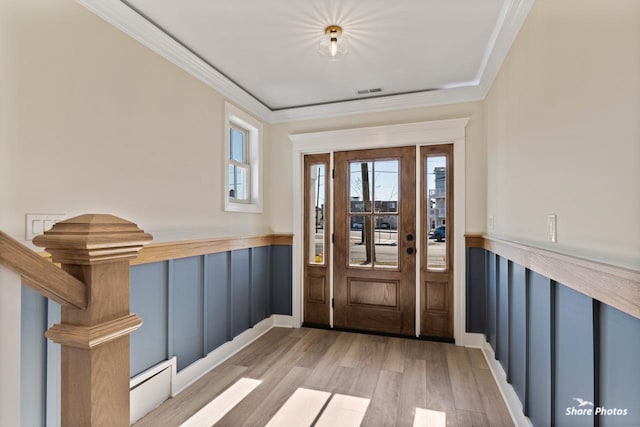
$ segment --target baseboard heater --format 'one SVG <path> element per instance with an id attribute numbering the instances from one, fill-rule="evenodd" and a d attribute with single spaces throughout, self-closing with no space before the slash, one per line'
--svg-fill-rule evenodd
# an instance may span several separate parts
<path id="1" fill-rule="evenodd" d="M 172 395 L 172 381 L 174 374 L 176 358 L 172 358 L 157 365 L 138 375 L 130 380 L 130 423 L 132 424 L 154 409 L 159 406 Z"/>

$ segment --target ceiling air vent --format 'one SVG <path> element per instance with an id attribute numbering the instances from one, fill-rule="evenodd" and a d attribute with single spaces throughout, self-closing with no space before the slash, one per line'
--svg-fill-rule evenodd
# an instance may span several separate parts
<path id="1" fill-rule="evenodd" d="M 383 91 L 383 89 L 381 88 L 370 88 L 372 89 L 368 89 L 358 90 L 356 94 L 361 95 L 373 93 L 378 93 Z"/>

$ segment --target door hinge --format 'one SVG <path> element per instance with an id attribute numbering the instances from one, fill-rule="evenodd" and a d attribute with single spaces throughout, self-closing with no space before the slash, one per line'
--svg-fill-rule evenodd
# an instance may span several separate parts
<path id="1" fill-rule="evenodd" d="M 335 179 L 335 169 L 332 169 L 332 179 Z"/>
<path id="2" fill-rule="evenodd" d="M 333 297 L 331 300 L 331 308 L 334 308 L 335 306 L 335 301 Z"/>
<path id="3" fill-rule="evenodd" d="M 332 244 L 335 244 L 335 235 L 333 232 L 332 235 L 331 240 Z"/>

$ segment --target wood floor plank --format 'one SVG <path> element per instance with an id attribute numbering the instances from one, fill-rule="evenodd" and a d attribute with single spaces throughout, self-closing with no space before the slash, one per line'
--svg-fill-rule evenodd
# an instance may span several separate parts
<path id="1" fill-rule="evenodd" d="M 283 376 L 279 382 L 276 378 L 268 378 L 248 396 L 223 418 L 220 421 L 217 425 L 235 427 L 239 426 L 252 427 L 262 427 L 266 425 L 273 416 L 287 400 L 301 385 L 305 377 L 310 372 L 308 368 L 293 366 L 286 375 Z"/>
<path id="2" fill-rule="evenodd" d="M 483 369 L 488 370 L 489 368 L 484 357 L 481 350 L 477 348 L 467 348 L 467 352 L 469 356 L 471 363 L 472 368 L 477 369 Z"/>
<path id="3" fill-rule="evenodd" d="M 160 406 L 135 423 L 135 427 L 154 427 L 161 425 L 168 427 L 178 426 L 185 421 L 202 408 L 245 374 L 247 368 L 242 366 L 227 366 L 212 371 L 205 375 L 184 391 L 173 398 L 168 399 Z"/>
<path id="4" fill-rule="evenodd" d="M 323 411 L 314 427 L 360 427 L 371 400 L 357 397 L 343 395 L 339 394 L 335 394 L 327 406 Z"/>
<path id="5" fill-rule="evenodd" d="M 283 346 L 283 342 L 287 340 L 294 342 L 290 336 L 290 331 L 284 328 L 273 328 L 250 345 L 227 360 L 223 365 L 253 366 L 258 362 L 276 351 Z"/>
<path id="6" fill-rule="evenodd" d="M 357 368 L 338 366 L 331 377 L 329 383 L 327 390 L 336 393 L 350 395 L 353 385 L 357 382 L 362 370 L 361 368 Z"/>
<path id="7" fill-rule="evenodd" d="M 396 421 L 400 399 L 401 389 L 403 377 L 402 373 L 382 370 L 379 375 L 375 391 L 365 418 L 362 425 L 368 427 L 391 426 L 396 425 Z"/>
<path id="8" fill-rule="evenodd" d="M 329 390 L 331 379 L 352 343 L 352 334 L 344 332 L 332 332 L 335 339 L 333 343 L 317 362 L 312 372 L 303 384 L 307 387 L 316 388 L 322 390 Z"/>
<path id="9" fill-rule="evenodd" d="M 314 368 L 335 342 L 338 336 L 337 334 L 328 334 L 324 332 L 320 334 L 307 335 L 313 337 L 312 342 L 308 345 L 306 347 L 304 351 L 304 355 L 300 358 L 296 364 L 298 366 Z M 297 350 L 295 346 L 291 350 Z"/>
<path id="10" fill-rule="evenodd" d="M 402 373 L 404 370 L 404 363 L 407 343 L 407 339 L 395 338 L 396 337 L 387 339 L 385 357 L 382 368 L 384 370 Z"/>
<path id="11" fill-rule="evenodd" d="M 456 412 L 458 427 L 487 427 L 489 426 L 494 427 L 487 419 L 484 413 L 480 412 L 467 411 L 463 410 L 457 410 Z"/>
<path id="12" fill-rule="evenodd" d="M 454 345 L 445 343 L 431 342 L 427 348 L 426 357 L 426 375 L 427 405 L 426 409 L 445 411 L 455 409 L 455 403 L 447 359 L 447 347 Z"/>
<path id="13" fill-rule="evenodd" d="M 365 334 L 353 334 L 352 337 L 351 343 L 347 352 L 342 359 L 339 365 L 343 367 L 353 368 L 357 368 L 359 367 L 361 348 L 362 350 L 362 344 L 365 338 Z"/>
<path id="14" fill-rule="evenodd" d="M 473 369 L 474 376 L 481 392 L 484 411 L 491 426 L 500 427 L 511 427 L 514 425 L 507 408 L 491 373 L 488 369 Z"/>
<path id="15" fill-rule="evenodd" d="M 427 356 L 427 348 L 429 343 L 427 341 L 410 339 L 412 340 L 407 340 L 405 357 L 408 359 L 425 360 Z"/>
<path id="16" fill-rule="evenodd" d="M 301 388 L 297 388 L 289 398 L 268 422 L 265 427 L 289 427 L 293 426 L 302 427 L 310 427 L 323 409 L 324 406 L 331 396 L 331 393 Z"/>
<path id="17" fill-rule="evenodd" d="M 416 408 L 426 408 L 426 360 L 405 359 L 405 371 L 403 375 L 400 393 L 400 401 L 396 418 L 396 425 L 403 426 L 409 426 L 413 425 L 415 416 Z"/>
<path id="18" fill-rule="evenodd" d="M 175 398 L 169 400 L 138 422 L 135 426 L 178 426 L 236 381 L 242 377 L 258 379 L 263 382 L 234 407 L 217 425 L 225 426 L 264 426 L 299 387 L 356 397 L 371 399 L 361 425 L 372 427 L 385 426 L 412 426 L 417 408 L 446 413 L 446 426 L 485 425 L 489 427 L 512 426 L 510 417 L 489 369 L 484 366 L 475 349 L 468 349 L 450 344 L 305 328 L 295 329 L 275 328 L 212 371 Z"/>
<path id="19" fill-rule="evenodd" d="M 477 412 L 483 412 L 483 407 L 480 393 L 472 370 L 470 361 L 465 348 L 459 346 L 451 345 L 446 347 L 447 362 L 456 409 Z"/>
<path id="20" fill-rule="evenodd" d="M 248 395 L 260 384 L 259 380 L 245 378 L 241 378 L 197 412 L 191 417 L 183 423 L 180 427 L 210 427 L 219 420 L 243 399 Z"/>

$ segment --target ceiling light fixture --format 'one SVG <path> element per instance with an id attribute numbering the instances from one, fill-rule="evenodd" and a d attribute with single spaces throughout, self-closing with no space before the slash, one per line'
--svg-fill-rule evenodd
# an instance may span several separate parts
<path id="1" fill-rule="evenodd" d="M 336 25 L 331 25 L 326 28 L 324 34 L 321 39 L 319 45 L 319 52 L 323 55 L 329 57 L 330 60 L 336 60 L 347 53 L 349 47 L 347 38 L 344 34 L 341 27 Z"/>

